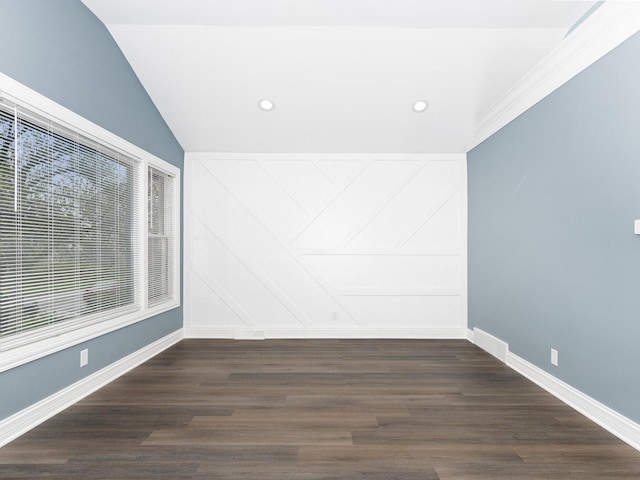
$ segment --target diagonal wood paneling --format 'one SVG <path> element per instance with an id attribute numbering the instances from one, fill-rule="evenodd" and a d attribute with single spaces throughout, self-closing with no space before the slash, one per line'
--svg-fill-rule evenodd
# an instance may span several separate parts
<path id="1" fill-rule="evenodd" d="M 186 156 L 187 225 L 185 235 L 186 275 L 198 276 L 200 296 L 204 285 L 241 319 L 235 335 L 246 336 L 243 331 L 261 330 L 268 336 L 322 336 L 323 331 L 338 337 L 342 331 L 348 336 L 398 336 L 405 330 L 409 336 L 430 336 L 430 332 L 461 337 L 466 329 L 466 254 L 465 241 L 466 210 L 459 195 L 466 175 L 464 155 L 268 155 L 254 154 L 233 155 L 196 153 Z M 186 331 L 191 324 L 199 336 L 228 336 L 197 300 L 186 291 L 187 309 Z M 201 261 L 207 251 L 214 248 L 217 260 Z M 249 297 L 241 286 L 246 283 L 255 293 Z M 297 327 L 284 320 L 291 317 L 297 321 Z M 437 245 L 430 243 L 429 237 L 437 237 Z M 192 234 L 199 231 L 197 242 Z"/>
<path id="2" fill-rule="evenodd" d="M 392 201 L 427 165 L 428 161 L 418 161 L 400 181 L 393 185 L 391 189 L 373 206 L 367 214 L 363 216 L 349 232 L 339 243 L 340 247 L 347 247 L 352 240 Z"/>
<path id="3" fill-rule="evenodd" d="M 253 262 L 238 250 L 236 246 L 229 243 L 216 234 L 213 229 L 199 218 L 194 211 L 194 219 L 200 221 L 205 229 L 223 245 L 231 255 L 233 255 L 264 287 L 274 297 L 304 326 L 311 326 L 312 322 L 308 317 L 305 312 L 298 307 L 259 266 Z"/>
<path id="4" fill-rule="evenodd" d="M 279 182 L 265 165 L 265 162 L 261 160 L 256 160 L 256 162 L 261 169 L 265 172 L 282 191 L 286 195 L 306 214 L 308 214 L 307 208 L 299 202 L 297 198 L 286 188 Z"/>
<path id="5" fill-rule="evenodd" d="M 248 312 L 220 285 L 215 282 L 210 278 L 205 278 L 205 276 L 198 273 L 198 269 L 195 268 L 190 271 L 194 281 L 191 282 L 193 290 L 194 298 L 202 303 L 198 308 L 212 313 L 211 302 L 213 298 L 212 293 L 225 305 L 232 314 L 244 324 L 244 327 L 257 329 L 261 327 Z M 199 282 L 205 291 L 198 290 L 197 286 Z M 225 321 L 225 327 L 229 323 Z M 234 321 L 230 323 L 234 327 Z M 235 324 L 236 328 L 239 325 Z"/>
<path id="6" fill-rule="evenodd" d="M 368 168 L 373 161 L 363 162 L 363 163 L 357 174 L 348 182 L 326 203 L 318 208 L 315 212 L 302 222 L 302 224 L 294 233 L 291 239 L 291 243 L 296 242 L 301 235 L 317 221 L 320 216 L 328 210 L 360 177 Z M 316 162 L 317 165 L 320 162 Z"/>
<path id="7" fill-rule="evenodd" d="M 419 215 L 418 219 L 409 226 L 397 239 L 394 246 L 399 247 L 405 246 L 406 244 L 443 206 L 447 204 L 451 199 L 460 189 L 462 185 L 461 181 L 453 185 L 428 209 Z"/>
<path id="8" fill-rule="evenodd" d="M 341 324 L 348 324 L 346 316 L 359 325 L 360 321 L 359 314 L 352 309 L 340 299 L 338 295 L 334 293 L 332 286 L 327 283 L 319 273 L 310 268 L 306 260 L 281 239 L 275 227 L 270 224 L 269 220 L 260 216 L 253 207 L 244 202 L 225 184 L 211 171 L 211 166 L 204 163 L 202 172 L 208 173 L 212 182 L 207 183 L 201 188 L 206 189 L 217 186 L 220 192 L 227 194 L 229 200 L 233 202 L 245 213 L 253 220 L 253 225 L 246 226 L 247 234 L 254 235 L 265 231 L 278 245 L 284 252 L 298 264 L 307 276 L 333 300 L 333 309 L 330 314 L 332 319 L 335 323 L 341 318 Z M 275 265 L 271 273 L 278 274 L 280 265 Z M 220 222 L 226 223 L 232 219 L 223 217 Z M 339 315 L 341 309 L 349 315 L 343 316 Z M 195 203 L 194 212 L 200 205 Z M 232 217 L 237 221 L 239 217 Z M 200 179 L 205 179 L 204 174 Z"/>

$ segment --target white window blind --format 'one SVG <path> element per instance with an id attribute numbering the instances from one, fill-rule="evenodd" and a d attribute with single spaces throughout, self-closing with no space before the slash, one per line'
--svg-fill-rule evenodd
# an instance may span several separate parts
<path id="1" fill-rule="evenodd" d="M 100 321 L 141 308 L 136 293 L 136 279 L 141 245 L 135 234 L 140 216 L 136 194 L 140 187 L 136 162 L 122 154 L 111 150 L 75 132 L 20 107 L 13 107 L 5 102 L 0 107 L 0 347 L 7 341 L 17 340 L 28 342 L 29 337 L 55 335 L 82 325 Z"/>
<path id="2" fill-rule="evenodd" d="M 148 172 L 148 306 L 154 306 L 173 298 L 174 292 L 174 235 L 174 194 L 173 177 L 150 166 Z"/>

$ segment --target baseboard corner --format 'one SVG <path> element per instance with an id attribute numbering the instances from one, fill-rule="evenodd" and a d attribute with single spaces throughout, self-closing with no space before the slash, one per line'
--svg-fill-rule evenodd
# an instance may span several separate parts
<path id="1" fill-rule="evenodd" d="M 475 333 L 473 329 L 469 328 L 467 330 L 467 339 L 470 343 L 475 344 Z"/>

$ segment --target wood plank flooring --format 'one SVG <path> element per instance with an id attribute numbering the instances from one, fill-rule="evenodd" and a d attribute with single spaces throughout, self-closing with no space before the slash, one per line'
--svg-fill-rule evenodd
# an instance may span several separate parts
<path id="1" fill-rule="evenodd" d="M 261 341 L 185 340 L 0 450 L 0 479 L 145 479 L 323 480 L 334 479 L 367 480 L 640 479 L 640 454 L 470 343 L 452 340 L 297 340 Z"/>

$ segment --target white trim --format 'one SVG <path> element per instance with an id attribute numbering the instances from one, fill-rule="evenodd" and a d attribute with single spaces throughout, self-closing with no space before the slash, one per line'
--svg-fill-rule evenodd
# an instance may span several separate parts
<path id="1" fill-rule="evenodd" d="M 263 340 L 266 338 L 264 329 L 236 329 L 234 336 L 234 339 L 239 340 Z"/>
<path id="2" fill-rule="evenodd" d="M 320 164 L 316 159 L 312 159 L 308 161 L 310 161 L 318 171 L 330 181 L 335 187 L 339 187 L 342 183 L 340 179 L 331 169 L 327 169 L 324 165 Z"/>
<path id="3" fill-rule="evenodd" d="M 536 384 L 563 402 L 599 425 L 632 447 L 640 451 L 640 425 L 545 371 L 509 351 L 508 344 L 480 329 L 474 327 L 473 331 L 468 329 L 467 336 L 468 340 L 499 359 L 511 368 Z"/>
<path id="4" fill-rule="evenodd" d="M 474 339 L 473 343 L 500 360 L 506 364 L 509 348 L 507 343 L 492 335 L 474 326 L 473 340 Z"/>
<path id="5" fill-rule="evenodd" d="M 241 330 L 234 327 L 206 327 L 190 326 L 185 320 L 184 334 L 184 338 L 189 339 L 236 339 L 236 332 Z M 252 330 L 254 329 L 246 329 L 246 331 Z"/>
<path id="6" fill-rule="evenodd" d="M 269 167 L 265 166 L 267 162 L 256 158 L 255 162 L 258 166 L 283 193 L 305 214 L 309 213 L 307 210 L 285 185 L 274 176 L 272 172 L 269 171 Z"/>
<path id="7" fill-rule="evenodd" d="M 367 160 L 369 161 L 364 161 L 360 169 L 356 175 L 352 177 L 350 181 L 344 184 L 334 196 L 327 202 L 323 205 L 321 205 L 310 215 L 309 215 L 304 219 L 299 227 L 295 229 L 289 241 L 292 246 L 301 235 L 315 223 L 317 219 L 337 201 L 364 173 L 370 167 L 374 160 Z"/>
<path id="8" fill-rule="evenodd" d="M 635 449 L 640 451 L 640 425 L 566 383 L 551 375 L 543 370 L 512 353 L 508 351 L 506 364 L 556 397 L 563 402 L 599 425 Z"/>
<path id="9" fill-rule="evenodd" d="M 475 344 L 475 334 L 474 330 L 470 329 L 467 329 L 467 339 L 470 343 Z"/>
<path id="10" fill-rule="evenodd" d="M 456 172 L 464 178 L 466 154 L 380 154 L 358 153 L 345 154 L 327 153 L 247 153 L 185 152 L 185 238 L 193 238 L 199 215 L 195 213 L 196 200 L 188 186 L 195 181 L 194 174 L 210 176 L 202 180 L 217 187 L 256 222 L 256 227 L 264 230 L 311 278 L 333 301 L 332 311 L 333 324 L 324 325 L 319 318 L 303 322 L 301 326 L 293 324 L 283 332 L 267 327 L 274 324 L 267 319 L 264 325 L 256 325 L 258 317 L 251 319 L 225 289 L 208 279 L 203 283 L 241 320 L 232 319 L 226 326 L 194 318 L 194 300 L 190 282 L 203 280 L 203 272 L 191 257 L 193 246 L 191 242 L 185 242 L 185 328 L 190 336 L 208 338 L 252 338 L 264 336 L 252 331 L 266 328 L 265 337 L 335 338 L 383 337 L 387 335 L 394 337 L 408 335 L 413 338 L 466 338 L 467 317 L 466 312 L 466 272 L 457 287 L 440 289 L 411 286 L 404 288 L 338 288 L 332 285 L 312 265 L 310 256 L 350 255 L 361 256 L 433 256 L 464 257 L 467 252 L 464 236 L 466 229 L 466 192 L 459 192 L 462 214 L 460 220 L 461 241 L 449 248 L 366 248 L 348 247 L 310 248 L 293 245 L 292 241 L 308 228 L 315 218 L 340 196 L 373 161 L 403 161 L 401 178 L 381 194 L 382 200 L 373 203 L 372 209 L 364 214 L 354 229 L 344 238 L 348 239 L 397 193 L 398 188 L 407 184 L 430 162 L 446 161 L 460 164 Z M 226 179 L 219 176 L 218 170 L 219 162 L 240 162 L 247 165 L 257 161 L 268 167 L 270 161 L 312 162 L 317 168 L 329 165 L 332 161 L 347 160 L 358 161 L 350 175 L 328 194 L 296 227 L 290 229 L 293 233 L 279 232 L 269 220 L 252 206 Z M 399 335 L 396 328 L 370 328 L 363 316 L 349 301 L 355 298 L 373 296 L 397 297 L 440 296 L 454 297 L 461 305 L 460 319 L 448 325 L 444 334 L 440 329 L 434 334 L 427 323 L 417 326 L 407 325 Z M 281 300 L 269 283 L 265 271 L 255 268 L 255 262 L 245 261 L 248 257 L 226 240 L 218 238 L 224 248 L 251 271 L 255 270 L 259 281 L 274 298 Z M 454 187 L 461 190 L 467 182 L 463 178 Z M 294 299 L 302 309 L 303 304 L 291 296 L 292 302 L 285 302 L 295 307 Z M 338 323 L 333 315 L 337 311 L 343 321 Z M 464 274 L 466 262 L 464 258 L 459 267 Z M 309 333 L 300 332 L 302 326 L 309 329 Z M 363 333 L 352 332 L 363 328 Z"/>
<path id="11" fill-rule="evenodd" d="M 0 94 L 0 99 L 5 98 L 10 101 L 24 106 L 44 117 L 52 119 L 65 127 L 75 131 L 79 131 L 88 138 L 96 140 L 114 149 L 138 160 L 150 160 L 161 169 L 171 174 L 179 173 L 179 169 L 173 165 L 137 146 L 72 111 L 0 72 L 0 89 L 5 95 Z"/>
<path id="12" fill-rule="evenodd" d="M 236 248 L 215 232 L 193 212 L 191 214 L 194 220 L 198 220 L 204 227 L 207 232 L 225 247 L 228 252 L 256 278 L 293 316 L 302 326 L 309 326 L 313 324 L 312 320 L 305 313 L 286 293 L 279 288 L 275 281 L 268 276 L 261 268 L 240 252 Z M 197 272 L 194 268 L 193 272 L 197 274 Z"/>
<path id="13" fill-rule="evenodd" d="M 447 328 L 443 329 L 433 328 L 405 328 L 399 329 L 385 328 L 265 328 L 258 331 L 254 329 L 219 328 L 213 327 L 185 327 L 185 338 L 247 339 L 252 338 L 258 338 L 258 333 L 265 339 L 374 339 L 467 339 L 467 328 Z"/>
<path id="14" fill-rule="evenodd" d="M 370 153 L 366 152 L 358 153 L 311 153 L 307 152 L 295 153 L 255 153 L 213 152 L 186 152 L 185 155 L 188 159 L 203 161 L 229 160 L 240 161 L 249 161 L 253 162 L 257 159 L 263 161 L 278 161 L 295 160 L 320 161 L 324 160 L 331 161 L 342 160 L 375 161 L 417 161 L 421 160 L 442 161 L 464 161 L 467 156 L 463 153 Z"/>
<path id="15" fill-rule="evenodd" d="M 467 151 L 472 149 L 593 63 L 636 33 L 640 30 L 640 5 L 636 2 L 606 2 L 588 18 L 557 47 L 493 104 L 477 115 L 475 137 Z"/>
<path id="16" fill-rule="evenodd" d="M 450 186 L 437 200 L 429 209 L 422 213 L 402 235 L 397 238 L 394 244 L 394 247 L 400 249 L 404 247 L 420 230 L 436 213 L 448 203 L 451 198 L 459 192 L 462 188 L 464 182 L 462 179 Z M 463 164 L 467 162 L 459 162 Z"/>
<path id="17" fill-rule="evenodd" d="M 316 256 L 323 255 L 330 256 L 334 255 L 371 256 L 460 256 L 465 249 L 458 248 L 442 248 L 438 247 L 430 248 L 353 248 L 324 248 L 302 247 L 294 247 L 295 251 L 301 255 L 310 256 Z"/>
<path id="18" fill-rule="evenodd" d="M 180 306 L 179 302 L 163 304 L 145 311 L 137 311 L 131 314 L 94 324 L 56 336 L 47 338 L 40 341 L 9 349 L 0 353 L 0 373 L 30 362 L 89 340 L 137 323 Z"/>
<path id="19" fill-rule="evenodd" d="M 148 345 L 137 351 L 100 370 L 21 411 L 16 413 L 0 422 L 0 447 L 8 443 L 67 408 L 146 361 L 152 358 L 178 342 L 183 338 L 183 330 L 178 330 L 153 343 Z"/>
<path id="20" fill-rule="evenodd" d="M 392 185 L 388 192 L 377 202 L 371 208 L 353 227 L 343 238 L 338 244 L 338 248 L 348 248 L 349 244 L 361 233 L 370 222 L 380 214 L 382 210 L 406 188 L 426 167 L 430 162 L 430 160 L 417 162 L 399 181 Z"/>
<path id="21" fill-rule="evenodd" d="M 181 224 L 182 212 L 181 193 L 182 195 L 181 176 L 180 169 L 162 160 L 162 164 L 158 164 L 150 159 L 143 166 L 144 189 L 141 193 L 141 199 L 144 208 L 141 210 L 143 214 L 143 220 L 140 226 L 142 228 L 143 248 L 143 254 L 141 260 L 143 275 L 142 273 L 141 279 L 144 294 L 143 303 L 145 309 L 149 310 L 149 294 L 148 290 L 149 282 L 149 266 L 147 263 L 149 256 L 149 245 L 148 210 L 147 206 L 149 199 L 148 180 L 149 168 L 152 168 L 168 175 L 172 179 L 171 186 L 173 189 L 173 208 L 171 221 L 173 229 L 172 233 L 173 249 L 172 255 L 173 263 L 173 286 L 172 284 L 173 299 L 180 305 L 181 298 L 180 285 L 181 276 L 180 271 L 181 259 L 180 257 L 182 237 L 180 229 Z"/>
<path id="22" fill-rule="evenodd" d="M 193 185 L 193 176 L 191 164 L 185 151 L 184 162 L 184 183 L 185 185 L 183 203 L 183 238 L 184 238 L 182 271 L 184 292 L 183 313 L 183 324 L 186 332 L 186 327 L 191 323 L 192 313 L 192 264 L 191 258 L 192 254 L 191 249 L 193 242 L 189 240 L 194 238 L 193 221 L 193 202 L 192 193 L 194 189 L 189 187 Z"/>
<path id="23" fill-rule="evenodd" d="M 207 279 L 196 270 L 191 268 L 190 272 L 202 282 L 214 293 L 247 328 L 259 328 L 259 325 L 250 313 L 245 310 L 221 285 L 211 279 Z M 188 303 L 190 302 L 185 302 L 185 308 Z"/>
<path id="24" fill-rule="evenodd" d="M 205 162 L 201 163 L 212 179 L 216 181 L 238 204 L 244 210 L 280 245 L 282 249 L 302 267 L 323 290 L 346 312 L 347 312 L 354 322 L 360 325 L 363 321 L 359 313 L 349 305 L 342 301 L 339 296 L 335 293 L 335 289 L 317 272 L 312 269 L 304 257 L 296 252 L 291 245 L 283 240 L 278 234 L 275 228 L 267 220 L 263 218 L 249 205 L 241 200 L 232 189 L 221 180 Z M 196 219 L 195 214 L 190 212 L 193 221 Z M 191 318 L 185 318 L 185 324 L 191 321 Z M 191 158 L 191 154 L 185 158 Z"/>
<path id="25" fill-rule="evenodd" d="M 138 200 L 141 207 L 141 218 L 136 230 L 141 241 L 137 276 L 141 283 L 136 288 L 137 305 L 143 308 L 115 318 L 102 321 L 54 336 L 37 340 L 34 333 L 34 342 L 13 347 L 8 339 L 4 343 L 10 347 L 0 352 L 0 373 L 105 334 L 147 319 L 180 306 L 181 302 L 180 282 L 182 275 L 180 268 L 180 226 L 181 220 L 180 193 L 181 173 L 179 168 L 146 151 L 11 78 L 0 72 L 0 98 L 24 106 L 38 114 L 85 136 L 92 141 L 103 144 L 136 160 L 140 177 L 140 187 Z M 151 308 L 147 308 L 147 275 L 146 262 L 148 251 L 146 216 L 147 200 L 146 178 L 149 165 L 175 177 L 175 190 L 174 207 L 175 211 L 174 294 L 171 300 Z"/>
<path id="26" fill-rule="evenodd" d="M 138 192 L 138 206 L 142 221 L 136 227 L 137 235 L 141 242 L 141 253 L 138 259 L 137 266 L 137 272 L 140 282 L 134 282 L 136 299 L 136 303 L 142 306 L 143 311 L 148 308 L 148 270 L 147 263 L 149 251 L 149 234 L 148 230 L 149 212 L 148 213 L 149 205 L 148 190 L 149 186 L 148 177 L 148 166 L 143 162 L 139 162 L 138 167 L 138 173 L 140 176 L 141 187 Z"/>
<path id="27" fill-rule="evenodd" d="M 462 176 L 462 184 L 459 191 L 460 199 L 460 236 L 461 240 L 460 251 L 461 251 L 459 264 L 460 272 L 461 292 L 460 296 L 461 312 L 464 328 L 468 329 L 468 202 L 467 167 L 466 154 L 464 154 L 465 161 L 461 162 Z"/>
<path id="28" fill-rule="evenodd" d="M 415 288 L 407 287 L 398 288 L 388 287 L 350 287 L 346 288 L 336 288 L 335 290 L 338 295 L 345 296 L 462 296 L 462 289 L 458 288 L 423 288 L 419 287 Z"/>

